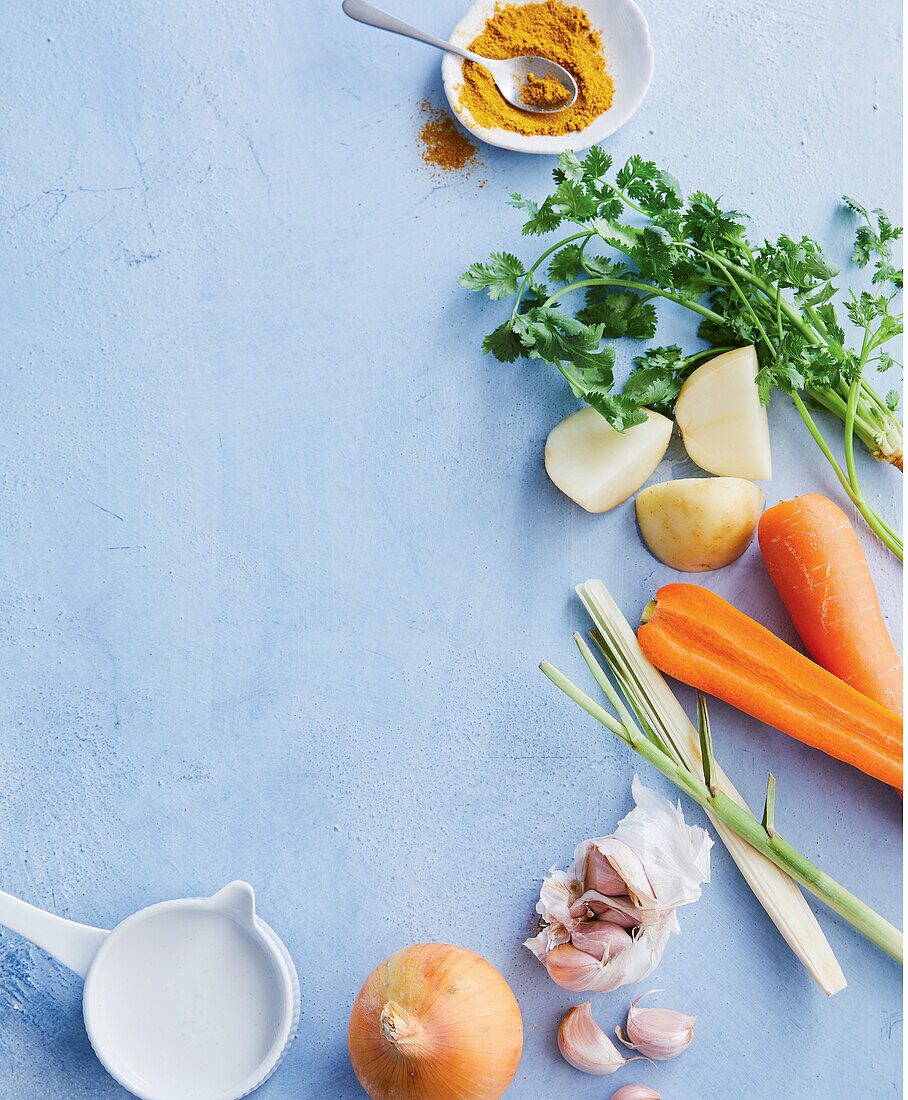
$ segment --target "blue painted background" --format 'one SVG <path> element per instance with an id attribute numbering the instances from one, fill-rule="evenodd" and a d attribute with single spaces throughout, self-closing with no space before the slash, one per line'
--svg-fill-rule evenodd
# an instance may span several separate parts
<path id="1" fill-rule="evenodd" d="M 547 482 L 540 457 L 547 431 L 576 405 L 549 367 L 484 360 L 477 347 L 502 310 L 455 285 L 467 263 L 503 246 L 528 256 L 507 193 L 546 194 L 551 161 L 484 149 L 474 176 L 434 178 L 418 157 L 417 102 L 441 95 L 437 54 L 348 22 L 333 1 L 6 0 L 0 44 L 0 349 L 0 669 L 0 884 L 9 891 L 75 919 L 111 925 L 139 907 L 165 898 L 211 892 L 236 876 L 255 883 L 261 912 L 285 937 L 301 972 L 302 1034 L 262 1098 L 361 1097 L 345 1056 L 346 1016 L 361 982 L 380 958 L 410 941 L 453 940 L 483 952 L 510 980 L 525 1013 L 525 1054 L 509 1098 L 603 1100 L 613 1083 L 582 1076 L 559 1060 L 554 1031 L 566 1007 L 583 999 L 557 989 L 520 943 L 528 932 L 540 876 L 586 836 L 607 832 L 627 809 L 636 759 L 561 697 L 535 669 L 542 656 L 583 678 L 570 630 L 586 625 L 571 586 L 602 576 L 633 620 L 658 585 L 676 577 L 641 548 L 630 503 L 598 518 L 580 511 Z M 637 150 L 754 215 L 754 234 L 810 233 L 846 264 L 851 224 L 836 203 L 843 191 L 898 213 L 900 193 L 900 10 L 895 0 L 757 0 L 749 4 L 645 0 L 658 61 L 644 108 L 608 145 L 618 160 Z M 702 902 L 686 910 L 655 978 L 668 1003 L 698 1014 L 697 1039 L 682 1059 L 611 1079 L 651 1081 L 668 1097 L 892 1097 L 900 1094 L 901 986 L 898 968 L 826 909 L 819 916 L 850 983 L 828 1002 L 783 944 L 719 845 Z M 786 836 L 884 914 L 900 919 L 901 800 L 887 788 L 716 703 L 711 709 L 718 755 L 740 789 L 759 803 L 770 766 L 778 778 L 777 823 Z M 12 934 L 0 934 L 0 1096 L 8 1100 L 124 1097 L 92 1056 L 81 1021 L 77 980 Z M 842 496 L 788 403 L 773 401 L 775 472 L 768 502 L 808 490 Z M 700 579 L 791 640 L 795 639 L 754 547 L 736 566 Z M 396 0 L 396 12 L 443 34 L 461 17 L 461 0 Z M 900 569 L 864 537 L 891 629 L 899 631 Z M 900 476 L 861 458 L 867 494 L 891 516 L 899 506 Z M 594 1014 L 607 1029 L 623 1019 L 632 991 L 594 997 Z M 692 325 L 665 310 L 661 339 L 692 342 Z M 656 479 L 692 471 L 676 440 Z M 640 762 L 640 775 L 660 791 L 669 786 Z"/>

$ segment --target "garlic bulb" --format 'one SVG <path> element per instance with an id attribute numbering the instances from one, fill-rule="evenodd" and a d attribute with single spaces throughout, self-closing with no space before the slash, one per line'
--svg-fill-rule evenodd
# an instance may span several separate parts
<path id="1" fill-rule="evenodd" d="M 585 841 L 576 848 L 574 861 L 568 872 L 553 870 L 544 881 L 536 908 L 544 921 L 543 929 L 524 944 L 538 957 L 556 983 L 572 991 L 591 990 L 603 992 L 642 980 L 657 966 L 671 933 L 680 931 L 674 909 L 700 898 L 700 883 L 709 880 L 709 850 L 713 842 L 703 829 L 686 825 L 680 808 L 646 787 L 635 777 L 631 788 L 637 807 L 621 820 L 613 835 Z"/>
<path id="2" fill-rule="evenodd" d="M 610 1100 L 661 1100 L 660 1094 L 647 1086 L 636 1084 L 632 1084 L 621 1087 L 618 1091 L 614 1093 Z"/>
<path id="3" fill-rule="evenodd" d="M 372 1100 L 499 1100 L 514 1077 L 522 1051 L 522 1022 L 518 1004 L 507 982 L 488 962 L 470 950 L 443 944 L 422 944 L 403 949 L 382 962 L 367 979 L 355 1001 L 348 1026 L 348 1053 L 358 1080 Z"/>
<path id="4" fill-rule="evenodd" d="M 590 1001 L 569 1010 L 561 1023 L 558 1034 L 558 1045 L 563 1056 L 571 1065 L 585 1073 L 593 1075 L 609 1075 L 633 1059 L 625 1059 L 592 1018 Z"/>
<path id="5" fill-rule="evenodd" d="M 647 993 L 634 1000 L 628 1013 L 626 1033 L 618 1026 L 615 1030 L 620 1042 L 652 1059 L 665 1060 L 677 1057 L 689 1044 L 693 1037 L 693 1024 L 696 1018 L 675 1011 L 657 1008 L 637 1008 L 638 1003 Z"/>

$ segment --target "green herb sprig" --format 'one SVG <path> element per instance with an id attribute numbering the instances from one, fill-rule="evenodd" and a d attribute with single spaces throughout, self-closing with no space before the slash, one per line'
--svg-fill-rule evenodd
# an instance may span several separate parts
<path id="1" fill-rule="evenodd" d="M 485 290 L 492 299 L 515 298 L 510 316 L 483 340 L 483 350 L 504 362 L 537 357 L 558 367 L 573 391 L 621 431 L 643 421 L 642 405 L 670 414 L 684 380 L 701 360 L 751 342 L 756 348 L 761 368 L 756 381 L 764 404 L 775 387 L 788 395 L 852 501 L 876 535 L 901 559 L 903 554 L 900 536 L 867 502 L 857 478 L 853 438 L 858 437 L 874 457 L 902 468 L 902 424 L 896 415 L 897 391 L 880 398 L 864 376 L 868 366 L 884 371 L 894 363 L 883 346 L 902 332 L 902 315 L 892 307 L 903 276 L 894 265 L 892 249 L 903 233 L 881 210 L 870 211 L 848 198 L 842 200 L 858 219 L 853 260 L 862 267 L 872 264 L 874 292 L 850 293 L 843 303 L 846 315 L 864 333 L 859 351 L 849 347 L 834 304 L 837 270 L 813 239 L 784 236 L 755 248 L 748 240 L 741 212 L 725 209 L 701 190 L 685 199 L 675 177 L 635 155 L 611 177 L 612 159 L 596 146 L 581 160 L 573 153 L 562 154 L 554 171 L 555 189 L 539 204 L 515 193 L 510 203 L 525 214 L 524 235 L 544 235 L 569 225 L 574 231 L 547 249 L 527 268 L 511 253 L 494 253 L 489 263 L 474 263 L 459 281 L 468 290 Z M 627 337 L 649 341 L 656 336 L 658 300 L 670 301 L 700 316 L 699 335 L 711 346 L 690 355 L 677 346 L 651 348 L 635 358 L 633 371 L 621 391 L 614 386 L 615 350 L 602 341 Z M 834 456 L 811 413 L 821 410 L 831 413 L 844 423 L 844 464 Z M 562 301 L 573 292 L 582 292 L 583 306 L 569 310 Z M 605 244 L 612 254 L 597 252 Z"/>

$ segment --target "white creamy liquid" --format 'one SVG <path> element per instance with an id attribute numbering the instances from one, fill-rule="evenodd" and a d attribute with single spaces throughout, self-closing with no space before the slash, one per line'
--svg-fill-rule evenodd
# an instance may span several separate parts
<path id="1" fill-rule="evenodd" d="M 281 1019 L 281 988 L 271 960 L 256 939 L 226 914 L 196 907 L 158 912 L 113 936 L 99 955 L 89 976 L 93 1040 L 100 1056 L 128 1067 L 154 1095 L 182 1100 L 206 1100 L 237 1086 L 262 1063 L 277 1035 Z"/>

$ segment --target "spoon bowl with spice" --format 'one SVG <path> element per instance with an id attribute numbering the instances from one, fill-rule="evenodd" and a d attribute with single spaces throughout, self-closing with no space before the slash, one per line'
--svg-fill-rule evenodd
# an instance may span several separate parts
<path id="1" fill-rule="evenodd" d="M 535 54 L 497 58 L 486 57 L 424 32 L 361 0 L 343 0 L 342 9 L 353 20 L 433 46 L 483 69 L 490 75 L 498 92 L 513 108 L 522 112 L 545 114 L 555 114 L 569 110 L 576 102 L 579 92 L 577 82 L 569 70 L 556 62 Z"/>

